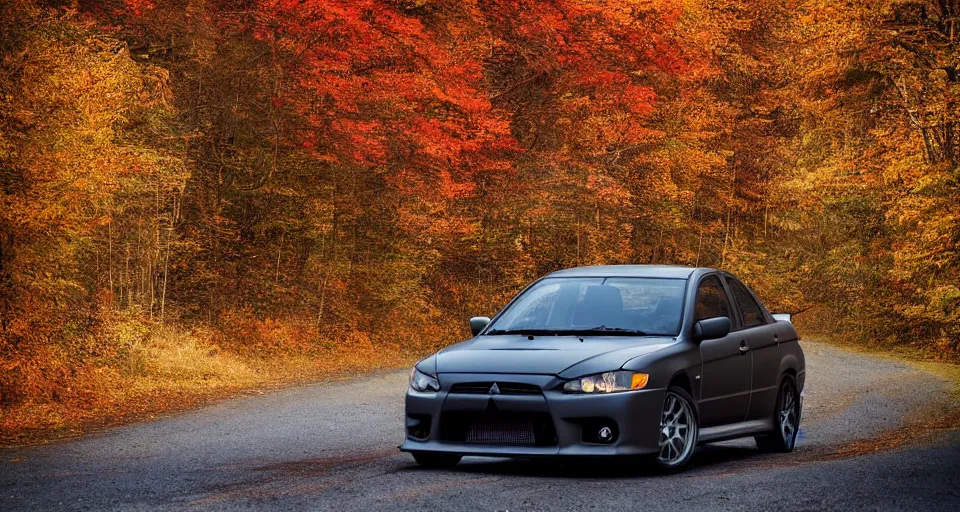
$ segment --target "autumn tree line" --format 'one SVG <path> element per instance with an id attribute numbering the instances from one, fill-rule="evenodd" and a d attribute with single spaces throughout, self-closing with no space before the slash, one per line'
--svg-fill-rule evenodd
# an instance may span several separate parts
<path id="1" fill-rule="evenodd" d="M 359 344 L 419 351 L 464 338 L 467 316 L 493 313 L 526 283 L 558 268 L 587 264 L 668 263 L 728 268 L 757 288 L 772 310 L 796 312 L 800 325 L 878 345 L 909 345 L 952 359 L 960 358 L 960 154 L 958 0 L 4 0 L 0 10 L 0 403 L 61 399 L 78 371 L 109 371 L 130 347 L 116 327 L 132 321 L 152 329 L 207 329 L 218 348 L 252 356 L 290 349 L 306 353 Z"/>

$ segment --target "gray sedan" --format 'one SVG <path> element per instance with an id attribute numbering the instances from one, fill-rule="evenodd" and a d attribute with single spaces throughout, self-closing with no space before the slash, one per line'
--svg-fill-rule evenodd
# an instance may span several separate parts
<path id="1" fill-rule="evenodd" d="M 786 452 L 794 449 L 801 415 L 801 394 L 805 378 L 804 357 L 788 315 L 772 315 L 749 288 L 728 273 L 713 269 L 669 266 L 625 265 L 574 268 L 555 272 L 529 285 L 494 318 L 476 317 L 469 320 L 474 337 L 421 360 L 412 370 L 406 401 L 406 440 L 400 449 L 412 453 L 418 463 L 433 466 L 454 465 L 463 455 L 505 457 L 556 456 L 648 456 L 663 468 L 678 468 L 690 460 L 698 444 L 753 435 L 760 450 Z"/>

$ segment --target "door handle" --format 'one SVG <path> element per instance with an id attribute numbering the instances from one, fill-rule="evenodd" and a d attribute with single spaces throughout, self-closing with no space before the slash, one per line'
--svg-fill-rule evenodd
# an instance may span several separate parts
<path id="1" fill-rule="evenodd" d="M 745 355 L 750 349 L 745 340 L 742 340 L 739 347 L 739 351 L 741 355 Z"/>

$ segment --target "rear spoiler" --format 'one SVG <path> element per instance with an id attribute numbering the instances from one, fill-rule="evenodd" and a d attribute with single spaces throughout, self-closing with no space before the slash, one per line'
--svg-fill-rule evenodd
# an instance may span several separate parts
<path id="1" fill-rule="evenodd" d="M 789 323 L 793 323 L 791 319 L 792 315 L 788 313 L 775 313 L 771 315 L 775 320 L 776 321 L 784 321 Z"/>

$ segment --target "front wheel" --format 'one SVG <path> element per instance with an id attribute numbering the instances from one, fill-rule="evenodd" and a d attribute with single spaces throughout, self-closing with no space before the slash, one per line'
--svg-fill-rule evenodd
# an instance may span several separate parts
<path id="1" fill-rule="evenodd" d="M 784 375 L 777 397 L 777 405 L 774 409 L 774 424 L 777 430 L 769 435 L 755 437 L 758 448 L 763 451 L 770 452 L 779 452 L 783 453 L 792 451 L 795 447 L 799 424 L 800 414 L 800 399 L 796 384 L 792 376 Z"/>
<path id="2" fill-rule="evenodd" d="M 442 453 L 426 452 L 413 452 L 412 454 L 416 462 L 423 466 L 433 468 L 446 468 L 454 466 L 461 460 L 462 456 L 460 455 Z"/>
<path id="3" fill-rule="evenodd" d="M 698 426 L 692 398 L 686 391 L 678 387 L 670 387 L 665 396 L 661 414 L 659 438 L 659 452 L 656 459 L 657 464 L 663 469 L 675 469 L 681 467 L 689 461 L 695 450 L 698 438 Z"/>

